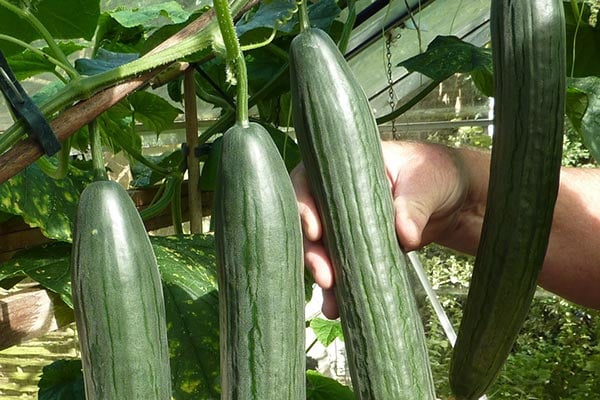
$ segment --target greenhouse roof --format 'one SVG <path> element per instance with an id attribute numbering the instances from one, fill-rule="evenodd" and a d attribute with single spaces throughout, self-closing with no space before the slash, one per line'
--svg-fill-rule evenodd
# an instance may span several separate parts
<path id="1" fill-rule="evenodd" d="M 435 37 L 452 35 L 478 46 L 486 44 L 489 40 L 489 0 L 443 0 L 369 1 L 360 0 L 355 3 L 356 11 L 356 20 L 348 41 L 346 52 L 347 59 L 369 97 L 376 116 L 380 116 L 390 112 L 392 105 L 397 106 L 429 84 L 431 79 L 416 72 L 410 72 L 397 64 L 424 51 Z M 134 9 L 164 3 L 156 0 L 148 1 L 106 0 L 101 3 L 101 10 L 113 10 L 120 7 Z M 35 92 L 49 83 L 54 78 L 41 75 L 29 80 L 24 85 L 29 92 Z M 179 0 L 178 3 L 189 12 L 207 5 L 209 2 L 197 0 Z M 0 130 L 5 129 L 13 122 L 6 106 L 0 108 Z M 200 118 L 210 118 L 216 116 L 213 108 L 201 103 Z M 338 17 L 338 21 L 344 22 L 349 10 L 346 7 Z M 167 97 L 166 90 L 162 90 L 162 96 Z M 0 14 L 7 12 L 0 8 Z"/>

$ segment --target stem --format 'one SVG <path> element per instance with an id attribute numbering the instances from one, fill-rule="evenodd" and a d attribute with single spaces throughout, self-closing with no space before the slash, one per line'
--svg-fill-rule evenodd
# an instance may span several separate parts
<path id="1" fill-rule="evenodd" d="M 196 96 L 196 89 L 195 72 L 193 68 L 188 68 L 184 76 L 184 98 L 186 131 L 186 139 L 189 150 L 187 157 L 188 181 L 188 203 L 190 226 L 190 233 L 202 233 L 202 204 L 201 193 L 199 188 L 200 170 L 199 160 L 196 156 L 195 151 L 198 145 L 198 122 Z"/>
<path id="2" fill-rule="evenodd" d="M 248 87 L 246 66 L 243 54 L 241 50 L 235 29 L 228 1 L 226 0 L 215 0 L 213 1 L 220 30 L 222 35 L 226 50 L 226 59 L 228 64 L 233 66 L 237 81 L 237 123 L 245 127 L 249 125 L 248 110 Z"/>
<path id="3" fill-rule="evenodd" d="M 27 21 L 41 36 L 48 45 L 56 58 L 60 60 L 62 64 L 71 65 L 67 58 L 54 39 L 54 38 L 42 23 L 28 10 L 24 10 L 10 3 L 6 0 L 0 0 L 0 6 L 5 8 L 14 13 L 19 17 Z M 70 68 L 65 70 L 73 80 L 80 76 L 76 70 Z"/>
<path id="4" fill-rule="evenodd" d="M 71 151 L 70 137 L 63 142 L 60 150 L 57 154 L 58 163 L 56 166 L 52 163 L 50 161 L 48 157 L 42 157 L 36 161 L 40 168 L 45 174 L 54 179 L 62 179 L 66 177 L 70 163 L 70 149 Z"/>
<path id="5" fill-rule="evenodd" d="M 341 37 L 338 44 L 338 47 L 343 54 L 345 53 L 347 48 L 349 39 L 357 17 L 355 4 L 355 0 L 348 0 L 348 15 L 342 31 Z"/>
<path id="6" fill-rule="evenodd" d="M 299 11 L 300 32 L 304 32 L 310 28 L 310 23 L 308 11 L 307 2 L 309 0 L 300 0 Z"/>
<path id="7" fill-rule="evenodd" d="M 65 63 L 55 58 L 41 50 L 23 41 L 8 35 L 0 34 L 0 40 L 2 40 L 16 44 L 28 50 L 45 59 L 56 66 L 62 69 L 71 77 L 78 76 L 78 72 L 68 63 Z"/>
<path id="8" fill-rule="evenodd" d="M 442 81 L 435 80 L 425 87 L 412 98 L 401 106 L 390 113 L 382 116 L 376 119 L 378 125 L 395 119 L 411 108 L 439 85 Z"/>
<path id="9" fill-rule="evenodd" d="M 163 188 L 162 193 L 157 200 L 147 207 L 140 211 L 140 215 L 144 221 L 145 220 L 156 216 L 166 209 L 166 208 L 172 201 L 174 197 L 176 191 L 177 179 L 173 176 L 168 176 L 163 184 Z"/>
<path id="10" fill-rule="evenodd" d="M 98 181 L 101 180 L 108 180 L 105 166 L 100 133 L 98 127 L 96 119 L 88 124 L 88 126 L 90 137 L 92 160 L 92 164 L 94 172 L 94 180 Z"/>
<path id="11" fill-rule="evenodd" d="M 578 35 L 582 20 L 583 13 L 585 8 L 585 4 L 582 4 L 580 11 L 576 0 L 571 0 L 571 6 L 575 14 L 573 15 L 577 17 L 577 22 L 573 38 L 572 51 L 572 62 L 571 66 L 570 77 L 573 77 L 575 72 L 576 52 L 577 37 Z"/>
<path id="12" fill-rule="evenodd" d="M 317 343 L 318 339 L 315 338 L 307 348 L 305 351 L 305 353 L 307 353 L 313 348 L 316 343 Z"/>
<path id="13" fill-rule="evenodd" d="M 172 209 L 172 218 L 174 230 L 176 235 L 183 235 L 183 219 L 182 214 L 181 199 L 183 178 L 181 174 L 175 178 L 175 189 L 171 203 Z"/>

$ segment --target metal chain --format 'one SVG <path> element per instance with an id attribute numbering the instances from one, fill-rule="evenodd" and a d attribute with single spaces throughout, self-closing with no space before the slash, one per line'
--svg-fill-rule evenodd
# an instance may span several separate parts
<path id="1" fill-rule="evenodd" d="M 395 92 L 393 88 L 392 65 L 392 61 L 391 60 L 392 56 L 391 51 L 391 45 L 394 39 L 393 35 L 393 31 L 386 32 L 386 39 L 385 43 L 386 51 L 386 62 L 387 60 L 386 68 L 388 87 L 388 103 L 392 112 L 394 111 L 396 104 L 396 97 Z M 397 139 L 397 132 L 395 122 L 395 118 L 391 122 L 391 131 L 393 139 Z"/>

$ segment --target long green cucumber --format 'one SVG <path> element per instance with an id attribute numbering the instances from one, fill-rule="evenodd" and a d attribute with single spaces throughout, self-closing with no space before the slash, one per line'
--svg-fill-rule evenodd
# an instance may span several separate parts
<path id="1" fill-rule="evenodd" d="M 247 127 L 237 124 L 227 130 L 222 139 L 215 203 L 215 234 L 217 255 L 220 305 L 222 400 L 265 400 L 276 399 L 305 400 L 305 345 L 303 259 L 301 230 L 296 200 L 288 173 L 276 147 L 266 130 L 258 124 L 250 123 Z"/>
<path id="2" fill-rule="evenodd" d="M 495 89 L 495 130 L 492 149 L 490 178 L 486 210 L 475 266 L 452 360 L 450 374 L 451 387 L 458 399 L 475 399 L 482 395 L 494 380 L 508 356 L 529 309 L 546 252 L 558 188 L 562 149 L 565 85 L 565 29 L 562 0 L 492 0 L 491 23 Z"/>
<path id="3" fill-rule="evenodd" d="M 147 234 L 136 207 L 124 188 L 113 181 L 98 181 L 87 186 L 81 195 L 75 224 L 72 260 L 72 282 L 73 300 L 81 351 L 85 389 L 87 400 L 113 400 L 118 399 L 137 400 L 171 400 L 171 380 L 166 330 L 165 309 L 161 281 L 155 256 Z"/>
<path id="4" fill-rule="evenodd" d="M 380 400 L 422 400 L 435 398 L 422 323 L 409 282 L 406 261 L 400 249 L 395 232 L 392 197 L 385 171 L 378 129 L 366 96 L 334 42 L 322 30 L 311 28 L 294 37 L 290 47 L 290 60 L 293 120 L 311 191 L 315 199 L 324 227 L 324 241 L 335 270 L 336 284 L 335 289 L 344 335 L 353 388 L 357 399 Z"/>

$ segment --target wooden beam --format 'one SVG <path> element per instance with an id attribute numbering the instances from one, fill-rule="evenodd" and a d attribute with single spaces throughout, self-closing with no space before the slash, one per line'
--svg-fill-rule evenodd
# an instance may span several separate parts
<path id="1" fill-rule="evenodd" d="M 0 350 L 4 349 L 42 335 L 65 325 L 73 321 L 73 313 L 57 296 L 40 287 L 33 287 L 14 292 L 0 297 L 0 341 Z"/>

